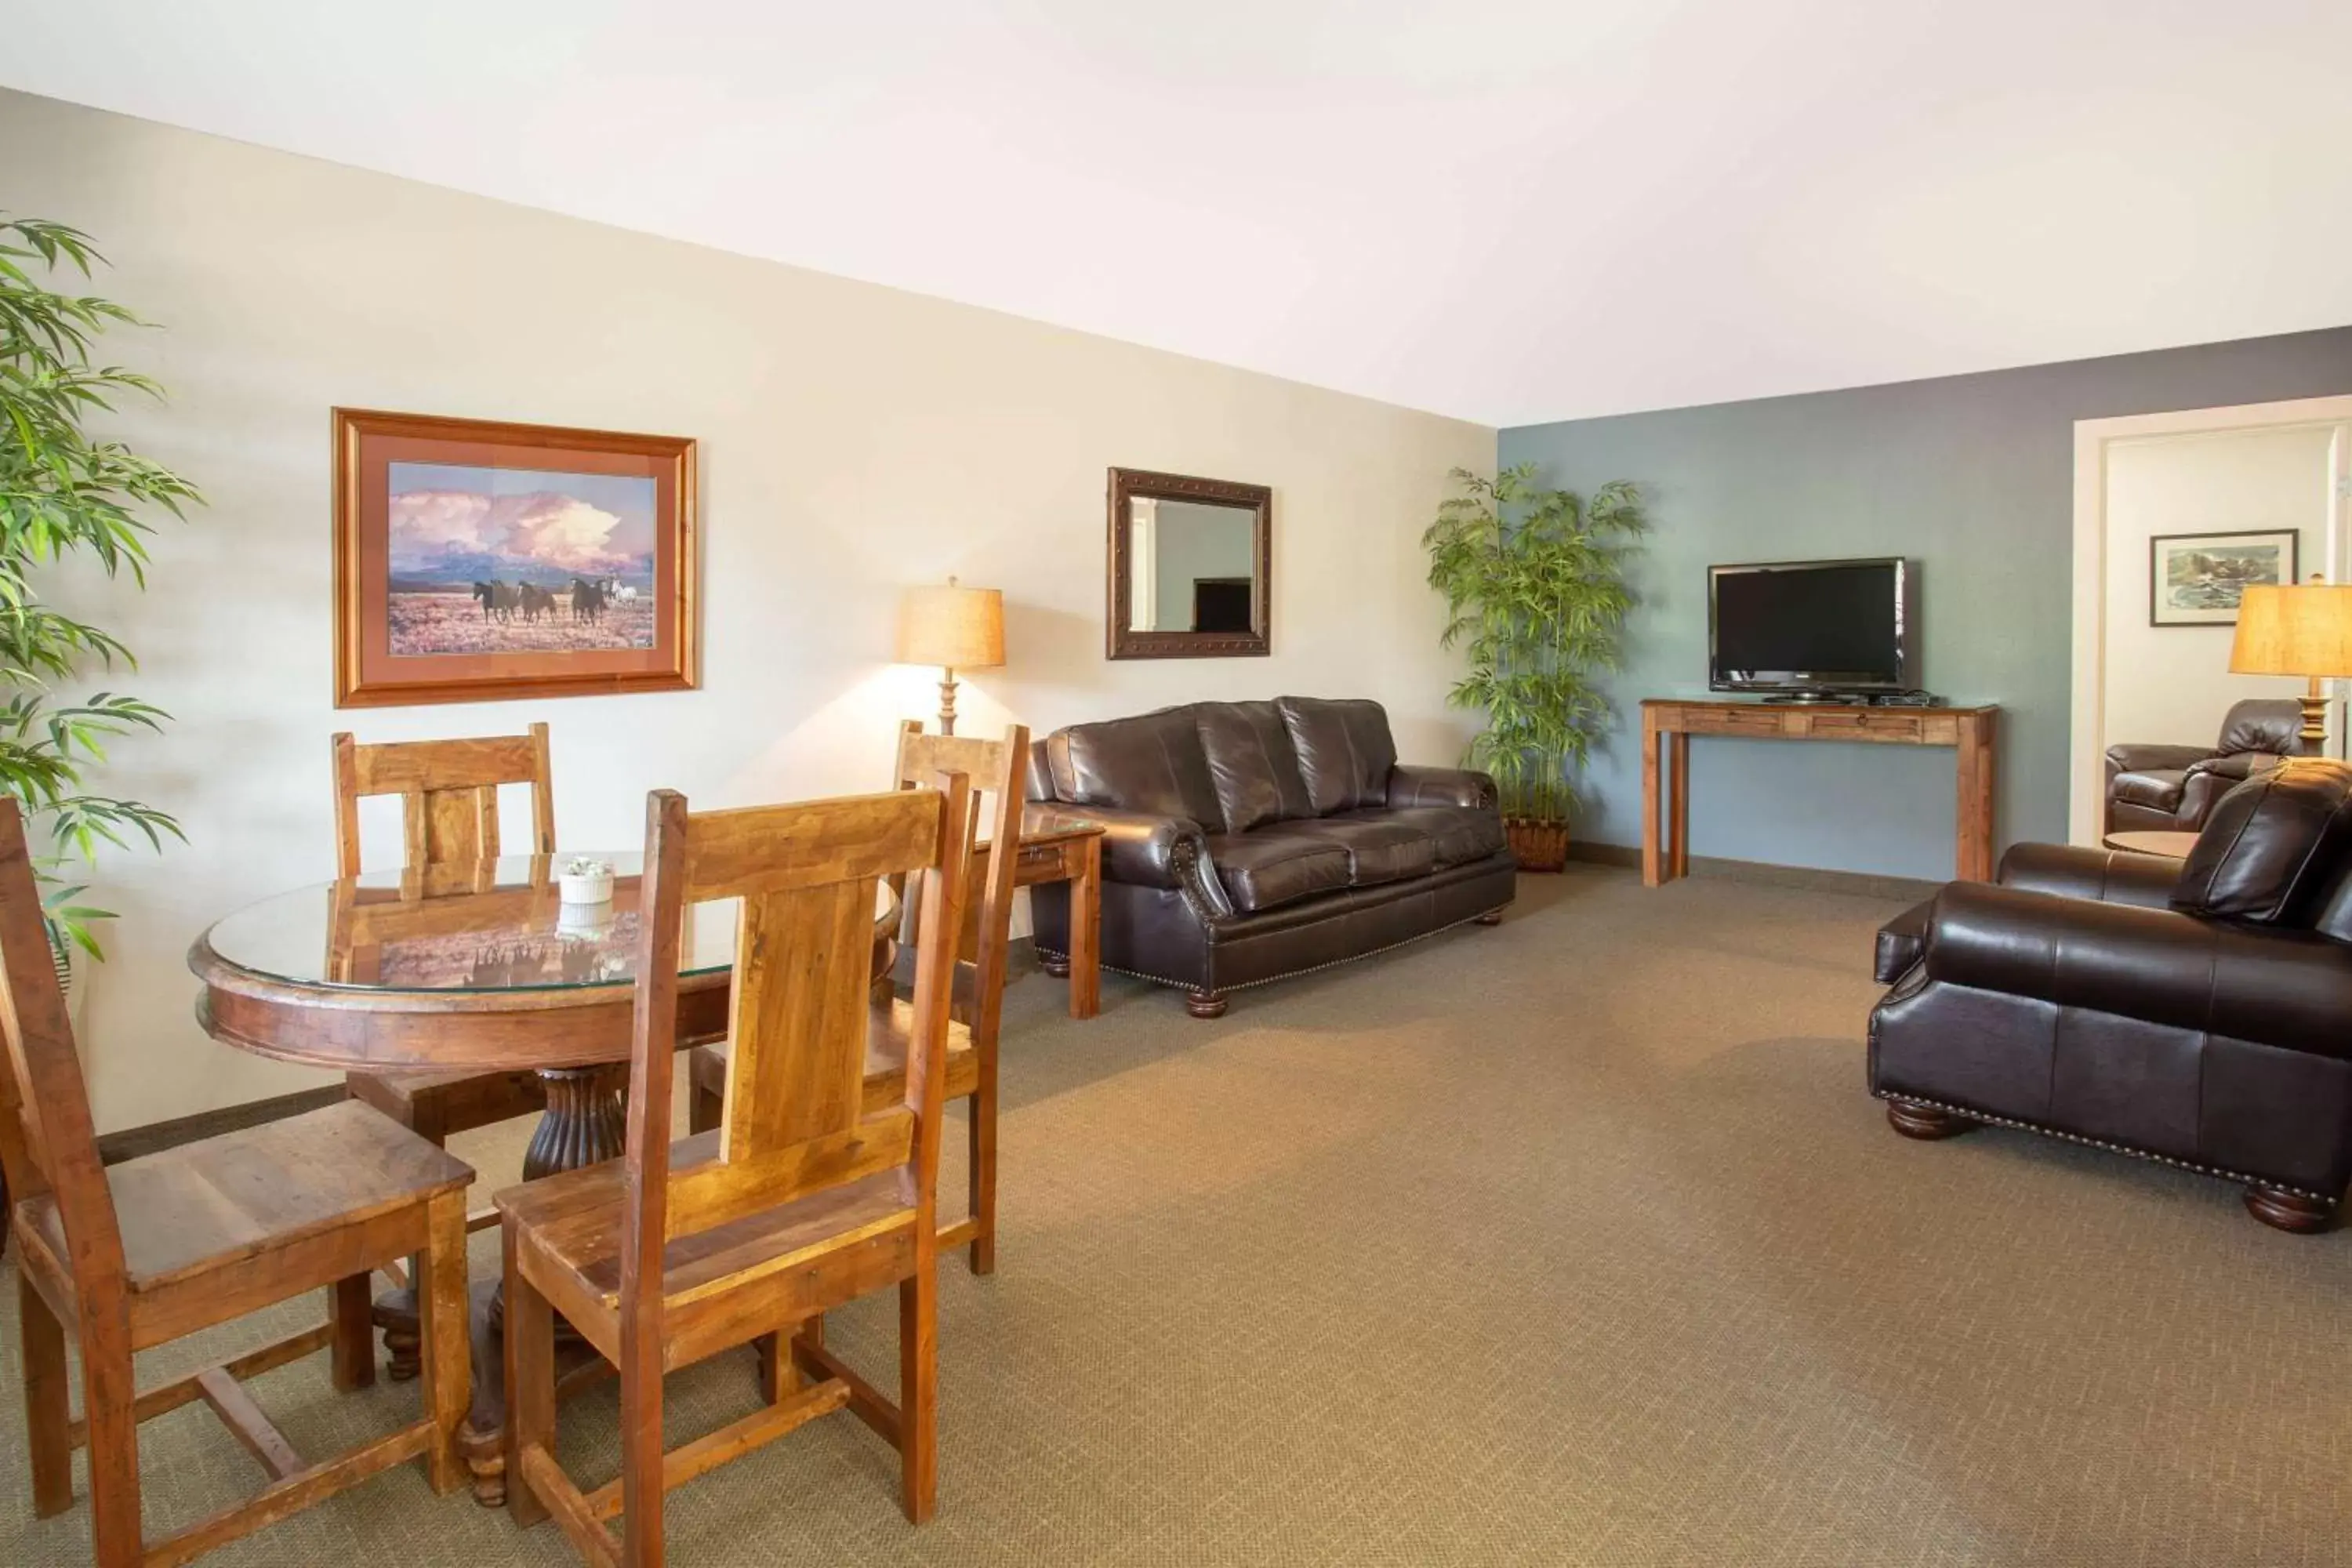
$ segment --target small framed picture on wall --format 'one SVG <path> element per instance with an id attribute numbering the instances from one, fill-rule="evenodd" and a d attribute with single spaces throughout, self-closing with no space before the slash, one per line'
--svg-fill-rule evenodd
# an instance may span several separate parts
<path id="1" fill-rule="evenodd" d="M 2150 626 L 2158 626 L 2235 625 L 2242 590 L 2251 585 L 2275 585 L 2298 582 L 2298 533 L 2294 529 L 2158 536 L 2150 540 Z"/>
<path id="2" fill-rule="evenodd" d="M 697 685 L 695 442 L 685 438 L 340 409 L 335 410 L 336 706 L 398 705 L 680 689 Z"/>

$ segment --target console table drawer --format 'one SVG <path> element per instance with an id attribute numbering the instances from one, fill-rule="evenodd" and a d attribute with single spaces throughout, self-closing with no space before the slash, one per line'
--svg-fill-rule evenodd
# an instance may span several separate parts
<path id="1" fill-rule="evenodd" d="M 1719 709 L 1685 710 L 1675 727 L 1697 734 L 1780 736 L 1788 732 L 1783 723 L 1787 710 L 1769 709 L 1760 705 L 1727 706 Z"/>
<path id="2" fill-rule="evenodd" d="M 1804 716 L 1811 737 L 1825 740 L 1851 740 L 1918 743 L 1925 740 L 1923 716 L 1915 712 L 1860 712 L 1821 713 Z"/>

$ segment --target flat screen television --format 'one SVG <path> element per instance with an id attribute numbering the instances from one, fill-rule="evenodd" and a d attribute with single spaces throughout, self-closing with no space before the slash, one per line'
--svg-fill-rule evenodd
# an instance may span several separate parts
<path id="1" fill-rule="evenodd" d="M 1915 609 L 1916 572 L 1902 557 L 1717 565 L 1709 567 L 1709 687 L 1715 690 L 1824 697 L 1906 692 L 1916 689 Z"/>

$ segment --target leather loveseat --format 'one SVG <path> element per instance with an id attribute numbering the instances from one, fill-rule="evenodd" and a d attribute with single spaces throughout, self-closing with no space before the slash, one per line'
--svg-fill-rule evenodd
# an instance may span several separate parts
<path id="1" fill-rule="evenodd" d="M 1507 848 L 1494 781 L 1481 773 L 1399 764 L 1384 711 L 1375 701 L 1283 698 L 1270 701 L 1206 702 L 1059 730 L 1032 745 L 1026 787 L 1033 823 L 1094 822 L 1105 827 L 1099 954 L 1106 967 L 1185 989 L 1194 1016 L 1222 1016 L 1231 991 L 1358 958 L 1471 921 L 1494 923 L 1514 898 L 1516 865 Z M 1066 958 L 1070 916 L 1066 884 L 1032 889 L 1035 942 L 1049 963 Z"/>
<path id="2" fill-rule="evenodd" d="M 2223 795 L 2186 861 L 2062 846 L 2019 844 L 2005 856 L 1997 884 L 1955 882 L 1879 932 L 1876 975 L 1891 987 L 1870 1015 L 1867 1080 L 1897 1132 L 1938 1139 L 1986 1121 L 2023 1128 L 2243 1183 L 2253 1216 L 2285 1230 L 2317 1230 L 2333 1222 L 2352 1172 L 2352 768 L 2326 758 L 2291 759 Z"/>
<path id="3" fill-rule="evenodd" d="M 2212 747 L 2126 742 L 2109 747 L 2105 754 L 2105 830 L 2199 831 L 2217 800 L 2238 784 L 2276 765 L 2282 757 L 2309 754 L 2314 748 L 2301 738 L 2301 705 L 2294 699 L 2250 699 L 2231 707 Z"/>

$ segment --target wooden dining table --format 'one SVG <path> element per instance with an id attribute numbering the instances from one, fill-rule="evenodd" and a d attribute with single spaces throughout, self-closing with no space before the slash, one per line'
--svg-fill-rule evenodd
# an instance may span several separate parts
<path id="1" fill-rule="evenodd" d="M 604 906 L 562 905 L 554 868 L 574 856 L 531 856 L 367 874 L 269 897 L 216 921 L 192 945 L 188 963 L 204 986 L 196 1015 L 210 1037 L 258 1056 L 318 1068 L 380 1073 L 531 1071 L 544 1080 L 548 1102 L 524 1157 L 526 1182 L 621 1156 L 632 1023 L 641 856 L 633 852 L 595 854 L 615 867 L 614 898 Z M 681 1048 L 726 1038 L 739 910 L 732 900 L 689 909 L 681 952 L 677 1045 Z M 473 1286 L 474 1401 L 462 1440 L 478 1500 L 492 1507 L 505 1500 L 501 1282 L 488 1279 Z M 874 973 L 879 984 L 896 958 L 901 902 L 887 882 L 876 888 Z M 379 1300 L 379 1316 L 414 1315 L 414 1298 L 404 1288 Z"/>

